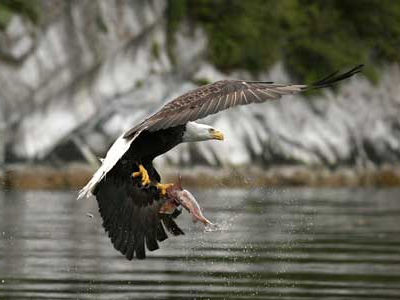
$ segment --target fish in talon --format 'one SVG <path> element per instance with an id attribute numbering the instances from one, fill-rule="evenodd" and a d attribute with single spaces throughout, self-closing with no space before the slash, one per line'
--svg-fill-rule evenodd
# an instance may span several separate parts
<path id="1" fill-rule="evenodd" d="M 200 206 L 195 198 L 189 191 L 175 185 L 170 187 L 166 190 L 166 194 L 168 201 L 172 201 L 176 204 L 179 204 L 187 210 L 192 216 L 193 222 L 199 221 L 205 225 L 214 226 L 217 226 L 207 219 L 203 214 Z"/>

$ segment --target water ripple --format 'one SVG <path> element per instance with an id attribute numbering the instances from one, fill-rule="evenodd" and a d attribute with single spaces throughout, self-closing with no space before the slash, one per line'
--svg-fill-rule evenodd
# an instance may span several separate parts
<path id="1" fill-rule="evenodd" d="M 187 233 L 184 237 L 172 237 L 161 244 L 161 249 L 148 255 L 147 260 L 128 262 L 114 250 L 103 230 L 94 199 L 75 201 L 75 192 L 0 192 L 0 299 L 230 299 L 400 299 L 400 190 L 332 189 L 315 189 L 297 188 L 281 190 L 258 189 L 254 190 L 202 190 L 193 191 L 205 210 L 205 215 L 219 226 L 219 230 L 207 232 L 198 224 L 193 224 L 190 217 L 184 212 L 178 221 Z"/>

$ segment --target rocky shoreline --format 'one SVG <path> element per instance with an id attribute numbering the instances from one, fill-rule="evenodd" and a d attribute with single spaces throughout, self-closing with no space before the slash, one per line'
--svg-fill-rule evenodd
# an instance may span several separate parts
<path id="1" fill-rule="evenodd" d="M 245 167 L 219 168 L 201 167 L 189 168 L 163 167 L 157 168 L 163 177 L 163 182 L 181 182 L 184 187 L 202 187 L 206 188 L 231 187 L 268 187 L 291 186 L 336 187 L 393 187 L 400 186 L 400 165 L 385 165 L 380 167 L 358 168 L 349 168 L 343 167 L 332 170 L 320 167 L 294 166 L 282 166 L 263 169 L 256 167 Z M 20 189 L 24 190 L 33 189 L 78 189 L 86 183 L 93 173 L 93 168 L 83 164 L 73 164 L 60 168 L 24 164 L 7 166 L 0 176 L 0 189 Z"/>

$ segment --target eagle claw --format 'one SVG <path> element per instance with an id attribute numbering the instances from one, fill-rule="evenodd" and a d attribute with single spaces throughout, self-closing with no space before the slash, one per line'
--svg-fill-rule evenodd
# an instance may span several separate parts
<path id="1" fill-rule="evenodd" d="M 161 196 L 165 196 L 168 188 L 172 187 L 173 186 L 175 185 L 173 183 L 165 184 L 157 183 L 156 186 L 159 191 Z"/>
<path id="2" fill-rule="evenodd" d="M 139 167 L 139 171 L 137 172 L 133 172 L 132 175 L 133 178 L 140 176 L 141 176 L 141 182 L 143 187 L 147 187 L 149 186 L 151 181 L 150 180 L 147 170 L 140 164 Z"/>

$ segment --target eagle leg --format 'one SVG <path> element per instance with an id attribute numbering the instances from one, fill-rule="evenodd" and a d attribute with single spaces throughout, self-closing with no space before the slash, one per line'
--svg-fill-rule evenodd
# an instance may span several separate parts
<path id="1" fill-rule="evenodd" d="M 162 196 L 166 195 L 167 189 L 174 186 L 174 184 L 172 183 L 165 184 L 157 183 L 156 186 L 157 188 L 160 192 L 161 196 Z"/>
<path id="2" fill-rule="evenodd" d="M 139 167 L 139 171 L 138 172 L 134 172 L 132 173 L 132 177 L 142 176 L 140 177 L 142 177 L 141 181 L 143 186 L 149 185 L 150 183 L 150 179 L 147 171 L 140 163 Z"/>

